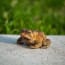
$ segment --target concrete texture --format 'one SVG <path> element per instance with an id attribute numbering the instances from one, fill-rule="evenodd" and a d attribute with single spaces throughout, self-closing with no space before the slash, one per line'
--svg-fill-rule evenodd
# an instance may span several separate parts
<path id="1" fill-rule="evenodd" d="M 20 46 L 16 44 L 16 40 L 17 40 L 19 36 L 17 35 L 0 35 L 0 65 L 65 65 L 65 36 L 49 36 L 47 37 L 51 39 L 51 46 L 47 49 L 30 49 L 24 46 Z"/>

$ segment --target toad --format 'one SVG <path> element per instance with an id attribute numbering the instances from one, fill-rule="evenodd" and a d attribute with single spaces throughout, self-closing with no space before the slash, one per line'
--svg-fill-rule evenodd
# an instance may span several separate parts
<path id="1" fill-rule="evenodd" d="M 25 44 L 28 46 L 28 47 L 33 49 L 40 48 L 44 48 L 45 49 L 49 47 L 51 43 L 50 39 L 48 39 L 44 32 L 35 31 L 29 30 L 22 30 L 20 34 L 20 36 L 17 41 L 17 44 L 22 44 L 20 45 Z"/>

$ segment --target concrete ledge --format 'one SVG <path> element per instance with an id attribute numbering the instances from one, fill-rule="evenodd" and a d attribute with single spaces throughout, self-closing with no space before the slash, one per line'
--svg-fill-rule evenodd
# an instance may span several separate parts
<path id="1" fill-rule="evenodd" d="M 53 35 L 47 37 L 50 38 L 52 42 L 51 46 L 47 49 L 31 49 L 21 46 L 20 46 L 16 44 L 16 40 L 17 40 L 19 36 L 17 35 L 0 35 L 0 65 L 65 65 L 65 36 L 51 36 Z"/>

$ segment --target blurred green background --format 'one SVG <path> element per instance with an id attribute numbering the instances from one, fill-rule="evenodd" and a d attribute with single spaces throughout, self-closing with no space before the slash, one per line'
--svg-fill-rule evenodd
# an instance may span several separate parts
<path id="1" fill-rule="evenodd" d="M 0 0 L 0 34 L 18 34 L 21 32 L 19 31 L 23 29 L 23 28 L 35 30 L 43 31 L 48 35 L 65 35 L 65 0 Z"/>

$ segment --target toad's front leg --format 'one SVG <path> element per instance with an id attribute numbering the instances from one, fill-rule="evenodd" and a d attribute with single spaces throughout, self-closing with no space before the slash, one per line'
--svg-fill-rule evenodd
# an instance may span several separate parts
<path id="1" fill-rule="evenodd" d="M 19 37 L 17 41 L 17 44 L 21 45 L 25 43 L 21 42 L 23 41 L 22 37 Z"/>
<path id="2" fill-rule="evenodd" d="M 42 43 L 39 43 L 38 41 L 38 43 L 31 45 L 30 44 L 30 48 L 34 49 L 42 47 Z"/>

